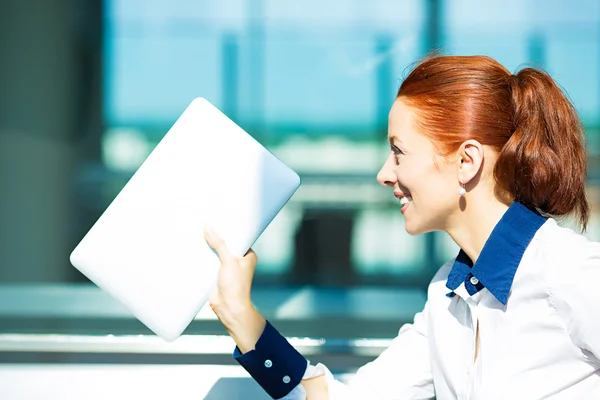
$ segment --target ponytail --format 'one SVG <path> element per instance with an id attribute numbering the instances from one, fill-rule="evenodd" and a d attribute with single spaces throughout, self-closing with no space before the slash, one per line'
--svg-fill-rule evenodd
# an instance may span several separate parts
<path id="1" fill-rule="evenodd" d="M 496 162 L 494 172 L 496 183 L 518 201 L 545 214 L 556 216 L 561 216 L 574 213 L 585 231 L 589 215 L 589 207 L 585 192 L 585 184 L 587 161 L 582 125 L 573 106 L 548 74 L 532 68 L 522 69 L 517 75 L 509 75 L 507 78 L 512 98 L 514 120 L 513 133 L 503 147 Z"/>
<path id="2" fill-rule="evenodd" d="M 499 156 L 494 167 L 494 176 L 500 197 L 513 199 L 545 215 L 558 217 L 574 214 L 585 231 L 589 216 L 589 207 L 585 191 L 587 159 L 582 126 L 574 107 L 549 75 L 533 68 L 526 68 L 514 75 L 496 61 L 487 56 L 442 56 L 436 55 L 423 60 L 404 80 L 397 95 L 415 110 L 418 126 L 424 134 L 434 141 L 443 156 L 454 154 L 465 140 L 474 139 L 499 151 Z"/>

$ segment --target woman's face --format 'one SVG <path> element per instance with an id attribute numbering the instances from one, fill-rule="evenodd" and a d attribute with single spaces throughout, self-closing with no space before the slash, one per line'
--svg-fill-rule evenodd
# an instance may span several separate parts
<path id="1" fill-rule="evenodd" d="M 394 189 L 394 195 L 399 198 L 407 232 L 412 235 L 439 230 L 446 230 L 448 223 L 454 214 L 458 212 L 460 197 L 458 193 L 460 186 L 458 175 L 459 160 L 448 160 L 438 155 L 432 142 L 426 137 L 417 131 L 412 109 L 400 100 L 396 100 L 393 105 L 389 114 L 388 137 L 391 149 L 389 155 L 377 176 L 379 183 Z"/>

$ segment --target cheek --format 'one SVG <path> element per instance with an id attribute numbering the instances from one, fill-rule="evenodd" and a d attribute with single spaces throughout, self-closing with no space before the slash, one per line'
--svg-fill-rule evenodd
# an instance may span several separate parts
<path id="1" fill-rule="evenodd" d="M 405 162 L 398 165 L 396 169 L 399 182 L 404 186 L 416 197 L 427 197 L 439 191 L 442 186 L 440 184 L 441 177 L 440 173 L 436 168 L 434 162 L 424 157 L 415 157 L 409 162 Z"/>

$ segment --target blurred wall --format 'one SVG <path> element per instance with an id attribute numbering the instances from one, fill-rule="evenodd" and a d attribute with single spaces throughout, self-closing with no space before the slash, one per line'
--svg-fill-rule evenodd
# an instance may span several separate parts
<path id="1" fill-rule="evenodd" d="M 92 116 L 84 109 L 86 102 L 80 82 L 90 81 L 84 75 L 90 72 L 86 66 L 85 53 L 80 52 L 86 26 L 80 12 L 82 2 L 63 0 L 51 1 L 19 0 L 15 1 L 0 1 L 0 39 L 0 86 L 2 94 L 0 98 L 0 282 L 41 281 L 45 282 L 69 280 L 68 256 L 73 244 L 75 225 L 64 222 L 73 220 L 75 211 L 72 187 L 77 164 L 80 157 L 89 155 L 82 140 L 87 123 L 83 119 Z M 85 96 L 96 97 L 93 91 Z"/>
<path id="2" fill-rule="evenodd" d="M 271 0 L 45 0 L 0 0 L 0 273 L 0 282 L 46 282 L 86 280 L 68 263 L 69 252 L 99 216 L 140 163 L 162 137 L 191 98 L 202 94 L 228 113 L 303 177 L 303 184 L 291 203 L 258 240 L 256 249 L 261 256 L 256 283 L 398 285 L 424 287 L 442 262 L 456 255 L 456 245 L 442 232 L 414 237 L 407 234 L 396 200 L 375 182 L 376 173 L 388 151 L 385 136 L 388 109 L 398 85 L 413 61 L 436 47 L 450 54 L 488 54 L 512 70 L 531 60 L 546 68 L 572 97 L 584 123 L 591 152 L 590 185 L 594 207 L 598 208 L 600 129 L 600 3 L 527 0 L 508 0 L 501 4 L 464 0 L 346 1 L 345 6 L 314 0 L 294 3 Z M 600 215 L 595 210 L 590 237 L 600 239 Z M 323 224 L 342 230 L 344 235 L 321 232 Z M 295 236 L 304 225 L 306 237 L 294 242 Z M 317 225 L 320 235 L 311 234 Z"/>

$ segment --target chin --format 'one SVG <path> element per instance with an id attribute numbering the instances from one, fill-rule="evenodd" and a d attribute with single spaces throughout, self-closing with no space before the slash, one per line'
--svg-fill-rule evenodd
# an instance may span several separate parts
<path id="1" fill-rule="evenodd" d="M 413 224 L 409 223 L 406 223 L 405 225 L 405 229 L 408 234 L 412 236 L 416 236 L 420 234 L 424 233 L 426 232 Z"/>
<path id="2" fill-rule="evenodd" d="M 405 229 L 408 234 L 412 236 L 415 236 L 431 232 L 436 231 L 436 229 L 433 229 L 423 224 L 420 224 L 413 222 L 407 220 L 405 223 Z"/>

